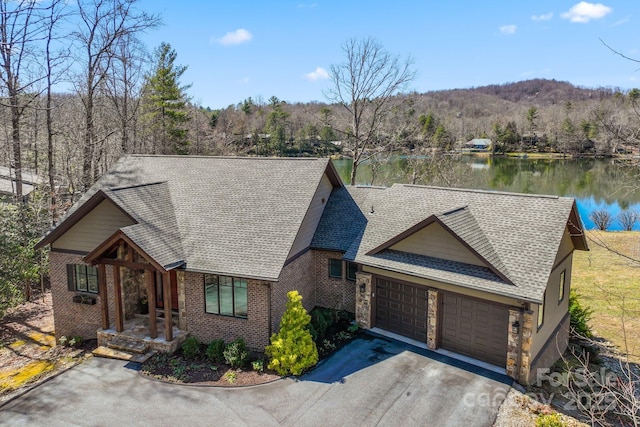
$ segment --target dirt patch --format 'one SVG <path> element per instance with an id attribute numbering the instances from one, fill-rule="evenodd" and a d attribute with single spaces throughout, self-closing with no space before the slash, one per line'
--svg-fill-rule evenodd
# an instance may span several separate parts
<path id="1" fill-rule="evenodd" d="M 95 341 L 90 341 L 85 343 L 79 348 L 56 346 L 51 298 L 51 293 L 48 291 L 41 295 L 34 297 L 32 301 L 22 304 L 9 312 L 1 319 L 0 326 L 0 402 L 7 400 L 22 389 L 46 378 L 72 365 L 85 358 L 95 346 Z"/>

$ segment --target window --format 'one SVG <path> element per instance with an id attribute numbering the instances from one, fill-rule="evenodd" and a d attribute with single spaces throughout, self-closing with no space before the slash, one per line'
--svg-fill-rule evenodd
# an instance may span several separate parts
<path id="1" fill-rule="evenodd" d="M 242 318 L 247 318 L 247 283 L 246 279 L 206 274 L 204 279 L 205 291 L 205 311 L 209 313 Z"/>
<path id="2" fill-rule="evenodd" d="M 355 281 L 356 279 L 356 273 L 358 270 L 357 264 L 351 262 L 347 262 L 346 269 L 346 276 L 347 280 L 351 281 Z"/>
<path id="3" fill-rule="evenodd" d="M 98 272 L 96 267 L 80 264 L 67 264 L 67 268 L 68 290 L 72 291 L 94 293 L 98 294 Z"/>
<path id="4" fill-rule="evenodd" d="M 336 278 L 342 278 L 342 261 L 339 259 L 329 259 L 329 277 Z"/>
<path id="5" fill-rule="evenodd" d="M 558 299 L 558 303 L 562 302 L 565 292 L 565 282 L 566 270 L 563 270 L 560 276 L 559 287 Z"/>
<path id="6" fill-rule="evenodd" d="M 546 298 L 546 291 L 543 297 L 543 303 L 538 307 L 537 326 L 538 330 L 542 327 L 544 320 L 544 313 Z"/>

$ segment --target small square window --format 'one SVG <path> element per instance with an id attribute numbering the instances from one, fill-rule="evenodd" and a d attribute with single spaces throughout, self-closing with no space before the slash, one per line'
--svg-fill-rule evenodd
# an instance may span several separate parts
<path id="1" fill-rule="evenodd" d="M 358 271 L 358 267 L 357 264 L 351 262 L 347 262 L 346 265 L 346 276 L 347 280 L 351 281 L 355 281 L 356 279 L 356 272 Z"/>
<path id="2" fill-rule="evenodd" d="M 99 293 L 98 280 L 98 271 L 96 267 L 90 266 L 83 264 L 67 264 L 67 270 L 68 290 L 78 292 L 94 293 L 95 294 Z"/>
<path id="3" fill-rule="evenodd" d="M 565 284 L 566 270 L 563 270 L 560 276 L 559 285 L 558 302 L 560 303 L 564 299 L 565 289 Z"/>
<path id="4" fill-rule="evenodd" d="M 338 259 L 329 259 L 329 277 L 336 278 L 342 278 L 342 260 Z"/>

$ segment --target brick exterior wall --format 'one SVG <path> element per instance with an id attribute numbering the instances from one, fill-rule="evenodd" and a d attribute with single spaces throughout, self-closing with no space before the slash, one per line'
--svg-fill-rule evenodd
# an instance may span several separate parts
<path id="1" fill-rule="evenodd" d="M 223 339 L 228 342 L 242 337 L 250 349 L 263 352 L 265 346 L 269 343 L 269 283 L 252 280 L 247 280 L 248 293 L 247 298 L 247 318 L 245 319 L 206 313 L 205 308 L 204 274 L 189 272 L 184 272 L 185 315 L 187 331 L 201 341 L 206 343 L 214 339 Z"/>
<path id="2" fill-rule="evenodd" d="M 307 311 L 311 311 L 317 305 L 316 281 L 313 273 L 314 269 L 314 255 L 313 251 L 309 250 L 284 267 L 280 275 L 278 283 L 274 283 L 272 289 L 272 331 L 277 332 L 279 328 L 279 323 L 286 308 L 287 297 L 287 293 L 292 290 L 297 290 L 303 298 L 303 305 Z"/>
<path id="3" fill-rule="evenodd" d="M 278 282 L 272 283 L 248 280 L 248 319 L 243 319 L 206 313 L 204 298 L 204 274 L 188 272 L 178 272 L 179 326 L 203 342 L 218 338 L 230 341 L 242 336 L 251 349 L 262 351 L 269 342 L 270 333 L 277 331 L 286 306 L 286 293 L 291 290 L 298 290 L 302 295 L 305 308 L 310 311 L 317 306 L 342 309 L 355 313 L 356 282 L 346 280 L 346 264 L 343 265 L 343 279 L 330 278 L 328 274 L 328 258 L 342 258 L 342 253 L 310 250 L 284 267 Z M 74 303 L 71 298 L 79 292 L 68 291 L 66 264 L 83 264 L 82 255 L 54 252 L 50 252 L 50 270 L 56 337 L 77 335 L 87 339 L 96 338 L 96 331 L 101 328 L 101 298 L 96 294 L 90 294 L 98 299 L 95 305 Z M 115 301 L 112 266 L 106 265 L 107 294 L 110 328 L 115 326 Z"/>
<path id="4" fill-rule="evenodd" d="M 313 251 L 315 258 L 315 274 L 317 290 L 317 306 L 335 309 L 340 309 L 355 313 L 356 309 L 356 282 L 347 280 L 346 277 L 346 262 L 343 262 L 342 275 L 341 279 L 329 277 L 329 270 L 328 263 L 330 258 L 341 259 L 343 255 L 341 252 L 321 251 Z"/>
<path id="5" fill-rule="evenodd" d="M 66 264 L 87 264 L 82 261 L 82 255 L 64 253 L 52 251 L 49 255 L 50 275 L 55 332 L 56 340 L 63 336 L 81 336 L 85 339 L 96 339 L 97 331 L 101 326 L 101 299 L 99 295 L 72 291 L 68 291 Z M 109 265 L 106 269 L 107 289 L 107 297 L 109 309 L 109 318 L 112 325 L 115 317 L 115 305 L 113 295 L 113 279 L 112 270 Z M 73 296 L 81 294 L 88 295 L 95 297 L 97 301 L 95 305 L 76 303 L 72 301 Z"/>

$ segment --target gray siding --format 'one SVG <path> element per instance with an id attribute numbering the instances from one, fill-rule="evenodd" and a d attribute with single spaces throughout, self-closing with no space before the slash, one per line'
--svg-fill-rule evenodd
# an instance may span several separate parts
<path id="1" fill-rule="evenodd" d="M 121 210 L 108 200 L 105 200 L 97 206 L 80 220 L 58 239 L 52 243 L 52 248 L 88 252 L 92 251 L 101 243 L 122 227 L 134 224 L 134 222 L 124 214 Z"/>
<path id="2" fill-rule="evenodd" d="M 294 256 L 303 250 L 309 247 L 325 207 L 333 188 L 334 187 L 326 175 L 323 175 L 306 214 L 287 258 Z"/>
<path id="3" fill-rule="evenodd" d="M 456 261 L 469 264 L 483 266 L 488 266 L 483 262 L 466 247 L 439 224 L 433 223 L 416 232 L 410 236 L 393 245 L 390 249 L 433 257 L 441 259 Z"/>
<path id="4" fill-rule="evenodd" d="M 571 284 L 573 251 L 574 247 L 567 228 L 555 261 L 563 261 L 556 265 L 549 277 L 545 295 L 544 315 L 542 327 L 538 331 L 537 326 L 538 313 L 540 306 L 532 303 L 533 318 L 534 322 L 533 327 L 533 336 L 531 350 L 531 356 L 532 360 L 536 357 L 538 353 L 552 336 L 553 332 L 568 312 L 568 303 Z M 564 295 L 563 299 L 559 302 L 561 275 L 564 270 L 565 278 Z"/>

